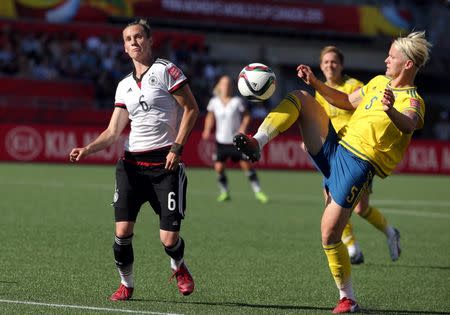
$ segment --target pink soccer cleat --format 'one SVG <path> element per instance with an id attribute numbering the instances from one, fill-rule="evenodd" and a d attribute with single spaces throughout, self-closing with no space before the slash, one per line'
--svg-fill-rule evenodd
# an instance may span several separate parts
<path id="1" fill-rule="evenodd" d="M 133 288 L 129 288 L 122 284 L 121 284 L 117 290 L 117 291 L 112 294 L 110 298 L 111 301 L 123 301 L 131 299 L 133 292 L 134 289 Z"/>
<path id="2" fill-rule="evenodd" d="M 194 290 L 195 285 L 192 277 L 185 263 L 183 262 L 177 271 L 173 270 L 173 274 L 170 278 L 169 281 L 176 277 L 178 288 L 181 294 L 185 296 L 190 295 Z"/>
<path id="3" fill-rule="evenodd" d="M 341 299 L 340 300 L 337 305 L 332 312 L 333 314 L 346 313 L 355 313 L 360 311 L 360 308 L 358 304 L 354 301 L 346 297 L 345 297 Z"/>

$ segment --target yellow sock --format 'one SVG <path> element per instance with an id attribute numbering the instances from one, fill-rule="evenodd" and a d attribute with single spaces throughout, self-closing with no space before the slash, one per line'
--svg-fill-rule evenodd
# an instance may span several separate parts
<path id="1" fill-rule="evenodd" d="M 341 289 L 345 288 L 348 284 L 350 282 L 351 270 L 350 258 L 346 247 L 342 242 L 330 245 L 323 245 L 323 248 L 327 257 L 330 270 L 338 288 Z"/>
<path id="2" fill-rule="evenodd" d="M 352 226 L 352 224 L 349 220 L 343 231 L 342 238 L 341 238 L 343 243 L 348 247 L 348 246 L 352 246 L 355 244 L 356 240 L 356 239 L 353 233 Z"/>
<path id="3" fill-rule="evenodd" d="M 370 206 L 367 209 L 361 216 L 369 222 L 379 230 L 384 233 L 386 229 L 388 224 L 386 219 L 378 209 Z"/>
<path id="4" fill-rule="evenodd" d="M 286 131 L 289 127 L 293 125 L 299 116 L 301 108 L 301 104 L 299 99 L 295 95 L 290 93 L 272 110 L 264 120 L 260 127 L 258 131 L 262 131 L 267 134 L 270 140 L 275 137 L 280 133 Z"/>

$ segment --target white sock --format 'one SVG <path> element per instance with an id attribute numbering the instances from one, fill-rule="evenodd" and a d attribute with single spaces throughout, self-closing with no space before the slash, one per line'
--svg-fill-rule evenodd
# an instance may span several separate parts
<path id="1" fill-rule="evenodd" d="M 384 232 L 386 236 L 388 239 L 394 237 L 395 235 L 395 231 L 393 227 L 389 225 L 388 225 L 385 230 Z"/>
<path id="2" fill-rule="evenodd" d="M 177 261 L 172 258 L 171 258 L 170 263 L 171 265 L 171 269 L 175 271 L 178 270 L 181 265 L 184 261 L 183 257 L 181 260 Z"/>
<path id="3" fill-rule="evenodd" d="M 263 131 L 259 130 L 258 130 L 256 134 L 252 137 L 255 139 L 256 139 L 259 145 L 261 152 L 263 148 L 269 141 L 269 137 L 267 133 Z"/>
<path id="4" fill-rule="evenodd" d="M 127 287 L 130 288 L 134 288 L 133 266 L 133 265 L 131 264 L 125 267 L 119 267 L 117 268 L 121 279 L 121 283 Z"/>
<path id="5" fill-rule="evenodd" d="M 356 300 L 355 297 L 351 281 L 350 279 L 342 288 L 339 288 L 340 299 L 346 297 L 354 301 Z"/>
<path id="6" fill-rule="evenodd" d="M 348 252 L 350 257 L 353 257 L 357 255 L 361 250 L 357 241 L 355 241 L 352 245 L 348 245 L 347 248 Z"/>

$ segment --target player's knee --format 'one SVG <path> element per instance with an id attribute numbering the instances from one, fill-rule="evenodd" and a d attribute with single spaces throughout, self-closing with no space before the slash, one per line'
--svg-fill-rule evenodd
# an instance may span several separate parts
<path id="1" fill-rule="evenodd" d="M 322 244 L 325 245 L 330 245 L 338 243 L 341 239 L 342 234 L 342 230 L 339 234 L 339 232 L 337 229 L 333 228 L 322 228 L 321 234 L 322 238 Z"/>
<path id="2" fill-rule="evenodd" d="M 133 235 L 132 235 L 125 238 L 118 237 L 116 234 L 113 246 L 113 248 L 114 256 L 116 264 L 119 267 L 123 267 L 132 264 L 134 261 L 134 255 L 133 251 L 132 242 Z"/>
<path id="3" fill-rule="evenodd" d="M 117 222 L 116 225 L 115 231 L 115 235 L 120 238 L 127 238 L 133 235 L 133 230 L 134 226 L 133 223 L 125 222 Z"/>
<path id="4" fill-rule="evenodd" d="M 164 247 L 171 247 L 175 246 L 181 237 L 180 237 L 178 232 L 173 232 L 165 231 L 161 230 L 160 235 L 160 240 Z"/>
<path id="5" fill-rule="evenodd" d="M 303 90 L 295 90 L 289 93 L 293 94 L 301 101 L 306 98 L 308 97 L 312 97 L 307 91 Z"/>

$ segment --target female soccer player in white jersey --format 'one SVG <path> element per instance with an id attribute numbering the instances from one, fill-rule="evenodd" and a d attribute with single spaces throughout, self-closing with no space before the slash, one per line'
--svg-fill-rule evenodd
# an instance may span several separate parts
<path id="1" fill-rule="evenodd" d="M 228 159 L 230 159 L 234 162 L 239 162 L 240 166 L 246 173 L 257 200 L 263 203 L 268 203 L 268 198 L 261 190 L 259 181 L 255 170 L 241 152 L 237 151 L 233 144 L 233 136 L 239 132 L 246 133 L 251 118 L 241 97 L 233 96 L 233 90 L 232 79 L 227 75 L 222 75 L 218 80 L 214 88 L 214 95 L 209 102 L 207 107 L 208 113 L 205 119 L 204 129 L 201 137 L 206 140 L 210 137 L 212 130 L 215 124 L 216 151 L 214 161 L 214 168 L 218 176 L 220 194 L 217 199 L 218 202 L 223 202 L 231 199 L 228 187 L 228 181 L 225 172 L 225 166 Z"/>
<path id="2" fill-rule="evenodd" d="M 155 59 L 152 53 L 152 38 L 150 26 L 146 20 L 138 19 L 125 27 L 123 31 L 124 49 L 133 62 L 134 70 L 119 83 L 116 91 L 115 106 L 108 127 L 92 142 L 85 147 L 72 149 L 69 161 L 76 162 L 92 154 L 108 147 L 116 141 L 131 120 L 131 130 L 123 157 L 118 162 L 116 168 L 116 185 L 113 204 L 115 211 L 115 239 L 113 247 L 114 257 L 121 281 L 119 288 L 111 295 L 110 300 L 129 300 L 132 296 L 134 287 L 133 268 L 134 257 L 132 243 L 134 227 L 138 213 L 143 203 L 148 201 L 160 219 L 160 239 L 170 259 L 171 268 L 181 294 L 188 295 L 194 291 L 194 281 L 184 261 L 185 244 L 179 233 L 182 220 L 185 214 L 187 181 L 184 166 L 180 159 L 185 144 L 198 116 L 198 106 L 189 86 L 188 81 L 182 71 L 169 61 L 162 59 Z"/>
<path id="3" fill-rule="evenodd" d="M 375 174 L 383 178 L 389 175 L 401 160 L 408 146 L 414 130 L 422 127 L 424 122 L 425 105 L 414 84 L 417 72 L 428 61 L 430 45 L 426 39 L 424 32 L 414 32 L 405 37 L 400 37 L 393 41 L 386 59 L 386 73 L 375 77 L 359 90 L 349 94 L 344 93 L 326 85 L 315 77 L 309 66 L 301 65 L 297 66 L 297 76 L 316 90 L 330 103 L 342 109 L 355 110 L 348 123 L 345 135 L 340 140 L 333 128 L 330 128 L 330 119 L 324 110 L 311 95 L 304 91 L 293 91 L 267 116 L 253 138 L 240 134 L 234 137 L 235 145 L 252 160 L 257 160 L 264 145 L 280 133 L 286 130 L 298 119 L 306 148 L 314 161 L 317 169 L 321 171 L 325 178 L 325 187 L 329 193 L 321 222 L 322 245 L 328 260 L 329 268 L 339 290 L 340 299 L 332 313 L 348 313 L 360 310 L 355 298 L 351 280 L 351 265 L 347 249 L 341 240 L 342 233 L 353 209 Z"/>
<path id="4" fill-rule="evenodd" d="M 326 80 L 325 84 L 335 89 L 345 93 L 350 94 L 359 89 L 364 85 L 362 82 L 343 74 L 344 66 L 344 55 L 336 46 L 326 46 L 321 50 L 320 57 L 320 68 Z M 369 185 L 368 192 L 363 194 L 354 209 L 354 212 L 365 219 L 375 227 L 386 235 L 390 255 L 392 260 L 395 261 L 399 258 L 400 252 L 399 240 L 400 234 L 395 228 L 388 224 L 387 220 L 377 208 L 369 205 L 369 198 L 372 188 L 372 181 Z M 315 97 L 316 101 L 322 106 L 329 117 L 331 123 L 340 139 L 345 135 L 348 123 L 354 111 L 352 110 L 341 109 L 331 104 L 317 91 Z M 349 252 L 351 264 L 359 264 L 364 262 L 364 257 L 354 234 L 350 220 L 349 220 L 344 229 L 342 239 Z M 324 188 L 325 202 L 329 195 Z"/>

